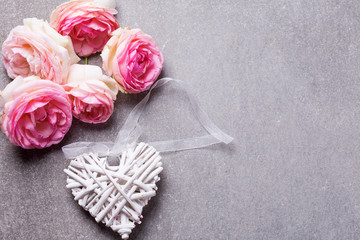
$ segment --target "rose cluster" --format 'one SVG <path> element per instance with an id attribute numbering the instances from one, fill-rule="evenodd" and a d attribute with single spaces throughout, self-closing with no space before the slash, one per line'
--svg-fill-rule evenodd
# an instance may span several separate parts
<path id="1" fill-rule="evenodd" d="M 0 96 L 1 119 L 0 123 L 1 129 L 12 143 L 25 149 L 44 148 L 60 142 L 71 127 L 73 117 L 87 123 L 97 124 L 106 122 L 112 114 L 114 109 L 114 102 L 119 91 L 126 93 L 138 93 L 149 90 L 160 74 L 163 64 L 163 56 L 153 38 L 139 29 L 121 28 L 115 16 L 117 13 L 115 0 L 72 0 L 58 6 L 51 14 L 50 23 L 34 18 L 24 19 L 22 26 L 17 26 L 12 30 L 2 46 L 2 57 L 4 65 L 9 77 L 15 79 L 7 85 Z M 101 51 L 105 75 L 100 67 L 92 65 L 79 65 L 80 57 L 86 57 Z"/>

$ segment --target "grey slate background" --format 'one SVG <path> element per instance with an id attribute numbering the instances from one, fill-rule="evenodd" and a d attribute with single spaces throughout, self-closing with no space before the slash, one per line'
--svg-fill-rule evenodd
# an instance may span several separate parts
<path id="1" fill-rule="evenodd" d="M 165 169 L 162 173 L 158 194 L 145 209 L 143 223 L 135 229 L 130 239 L 360 239 L 359 125 L 360 83 L 359 53 L 360 25 L 360 2 L 356 0 L 341 1 L 335 0 L 251 0 L 229 0 L 127 1 L 117 0 L 120 26 L 139 27 L 154 37 L 162 50 L 166 59 L 163 75 L 187 81 L 194 87 L 194 91 L 204 109 L 218 126 L 236 138 L 230 146 L 220 145 L 192 151 L 163 154 Z M 3 134 L 0 138 L 0 239 L 120 239 L 118 235 L 92 219 L 72 198 L 70 191 L 65 188 L 66 177 L 62 170 L 68 165 L 61 152 L 61 146 L 77 141 L 107 140 L 115 138 L 117 131 L 134 105 L 141 99 L 143 95 L 120 95 L 117 100 L 115 113 L 107 124 L 93 126 L 74 121 L 72 129 L 60 145 L 42 151 L 26 151 L 12 146 Z M 183 93 L 174 86 L 169 86 L 156 93 L 141 122 L 145 130 L 142 140 L 147 141 L 199 136 L 205 132 L 190 114 L 189 105 L 183 97 Z M 12 28 L 20 24 L 25 17 L 36 17 L 46 19 L 61 0 L 0 0 L 0 42 L 4 41 Z M 10 81 L 0 65 L 1 89 Z M 99 57 L 90 58 L 90 63 L 101 64 Z"/>

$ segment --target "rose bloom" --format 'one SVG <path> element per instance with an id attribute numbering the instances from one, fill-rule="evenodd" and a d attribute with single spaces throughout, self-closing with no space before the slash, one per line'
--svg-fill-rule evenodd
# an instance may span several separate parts
<path id="1" fill-rule="evenodd" d="M 139 29 L 118 29 L 112 33 L 112 37 L 105 46 L 101 56 L 103 60 L 103 66 L 106 72 L 109 76 L 113 76 L 118 83 L 122 92 L 129 93 L 138 93 L 148 90 L 158 77 L 162 69 L 163 63 L 163 56 L 152 37 L 144 33 Z"/>
<path id="2" fill-rule="evenodd" d="M 18 76 L 25 77 L 34 75 L 60 84 L 67 79 L 69 69 L 71 65 L 80 61 L 73 48 L 73 46 L 70 38 L 62 36 L 49 26 L 47 22 L 33 18 L 24 19 L 24 25 L 15 27 L 10 33 L 8 37 L 2 45 L 2 52 L 3 62 L 9 76 L 14 79 Z"/>
<path id="3" fill-rule="evenodd" d="M 114 109 L 114 103 L 118 90 L 117 84 L 115 80 L 103 74 L 100 67 L 91 65 L 82 65 L 74 64 L 71 68 L 67 84 L 64 87 L 72 103 L 72 110 L 73 116 L 84 122 L 96 124 L 106 122 L 112 114 Z"/>
<path id="4" fill-rule="evenodd" d="M 61 141 L 70 128 L 72 122 L 71 103 L 64 89 L 59 85 L 47 80 L 43 80 L 37 77 L 32 76 L 26 78 L 18 77 L 7 86 L 1 93 L 1 101 L 0 106 L 3 110 L 1 120 L 1 128 L 12 143 L 25 149 L 31 149 L 35 148 L 39 149 L 48 147 Z"/>
<path id="5" fill-rule="evenodd" d="M 88 56 L 94 53 L 102 51 L 103 47 L 109 39 L 111 32 L 120 27 L 114 15 L 118 13 L 115 9 L 117 3 L 113 0 L 74 0 L 62 4 L 55 9 L 51 16 L 50 24 L 54 28 L 61 34 L 65 36 L 70 36 L 73 42 L 76 53 L 80 56 Z"/>

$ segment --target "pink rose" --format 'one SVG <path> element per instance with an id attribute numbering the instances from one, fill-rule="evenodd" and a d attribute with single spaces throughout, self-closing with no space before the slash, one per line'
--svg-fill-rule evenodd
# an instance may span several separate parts
<path id="1" fill-rule="evenodd" d="M 49 26 L 47 22 L 33 18 L 24 19 L 24 26 L 17 26 L 12 30 L 2 46 L 2 53 L 3 61 L 9 77 L 14 78 L 18 76 L 25 77 L 34 75 L 38 76 L 42 79 L 47 79 L 60 84 L 67 79 L 69 69 L 71 64 L 77 63 L 80 59 L 76 55 L 70 38 L 62 36 Z"/>
<path id="2" fill-rule="evenodd" d="M 113 112 L 114 107 L 114 103 L 118 91 L 117 84 L 115 80 L 103 74 L 101 68 L 97 66 L 87 65 L 82 65 L 74 64 L 71 68 L 67 84 L 64 87 L 72 103 L 72 110 L 73 116 L 84 122 L 97 124 L 105 122 L 109 119 Z"/>
<path id="3" fill-rule="evenodd" d="M 112 33 L 112 37 L 105 46 L 101 56 L 103 60 L 103 66 L 106 72 L 109 76 L 113 76 L 118 83 L 122 92 L 129 93 L 138 93 L 148 90 L 158 77 L 162 69 L 163 63 L 163 56 L 152 37 L 144 33 L 139 29 L 118 29 Z"/>
<path id="4" fill-rule="evenodd" d="M 65 36 L 70 36 L 73 42 L 76 53 L 80 56 L 88 56 L 94 53 L 101 51 L 108 40 L 109 40 L 111 32 L 120 27 L 116 19 L 113 15 L 117 14 L 117 11 L 115 10 L 116 4 L 114 0 L 72 0 L 61 5 L 56 8 L 51 15 L 51 26 L 57 30 L 61 34 Z"/>
<path id="5" fill-rule="evenodd" d="M 18 77 L 7 86 L 1 94 L 1 100 L 0 107 L 2 108 L 1 129 L 13 144 L 26 149 L 41 148 L 45 148 L 60 142 L 68 131 L 72 122 L 71 103 L 64 89 L 59 85 L 47 80 L 41 80 L 40 78 L 32 76 L 27 78 Z"/>

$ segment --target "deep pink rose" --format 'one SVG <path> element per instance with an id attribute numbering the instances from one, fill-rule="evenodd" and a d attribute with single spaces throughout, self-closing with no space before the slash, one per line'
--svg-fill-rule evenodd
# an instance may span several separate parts
<path id="1" fill-rule="evenodd" d="M 163 67 L 163 56 L 152 37 L 144 33 L 139 29 L 118 29 L 112 33 L 112 37 L 105 46 L 101 56 L 103 60 L 103 66 L 106 72 L 109 76 L 113 76 L 118 83 L 122 92 L 129 93 L 138 93 L 148 90 L 157 79 Z"/>
<path id="2" fill-rule="evenodd" d="M 24 19 L 24 25 L 15 27 L 10 33 L 8 37 L 2 45 L 2 54 L 4 65 L 9 76 L 14 79 L 18 76 L 25 77 L 34 75 L 60 84 L 64 82 L 67 78 L 69 69 L 71 65 L 80 61 L 73 48 L 73 47 L 70 37 L 65 37 L 56 32 L 47 22 L 33 18 Z"/>
<path id="3" fill-rule="evenodd" d="M 64 87 L 72 103 L 72 110 L 73 116 L 84 122 L 97 124 L 106 122 L 109 119 L 113 112 L 114 104 L 118 90 L 117 84 L 115 80 L 103 74 L 100 67 L 91 65 L 80 65 L 76 64 L 71 67 L 68 82 Z"/>
<path id="4" fill-rule="evenodd" d="M 62 4 L 55 9 L 52 14 L 50 20 L 51 26 L 57 30 L 61 34 L 65 36 L 70 36 L 73 42 L 76 53 L 80 56 L 88 56 L 94 53 L 102 51 L 103 47 L 109 39 L 111 32 L 120 27 L 116 19 L 113 15 L 117 14 L 117 11 L 115 10 L 116 4 L 114 0 L 74 0 Z"/>
<path id="5" fill-rule="evenodd" d="M 1 121 L 1 128 L 12 143 L 25 149 L 31 149 L 35 148 L 39 149 L 48 147 L 61 141 L 70 128 L 72 122 L 71 105 L 69 98 L 63 88 L 59 85 L 47 80 L 42 80 L 37 77 L 30 77 L 26 78 L 18 77 L 7 86 L 1 94 L 1 101 L 0 106 L 3 110 Z"/>

